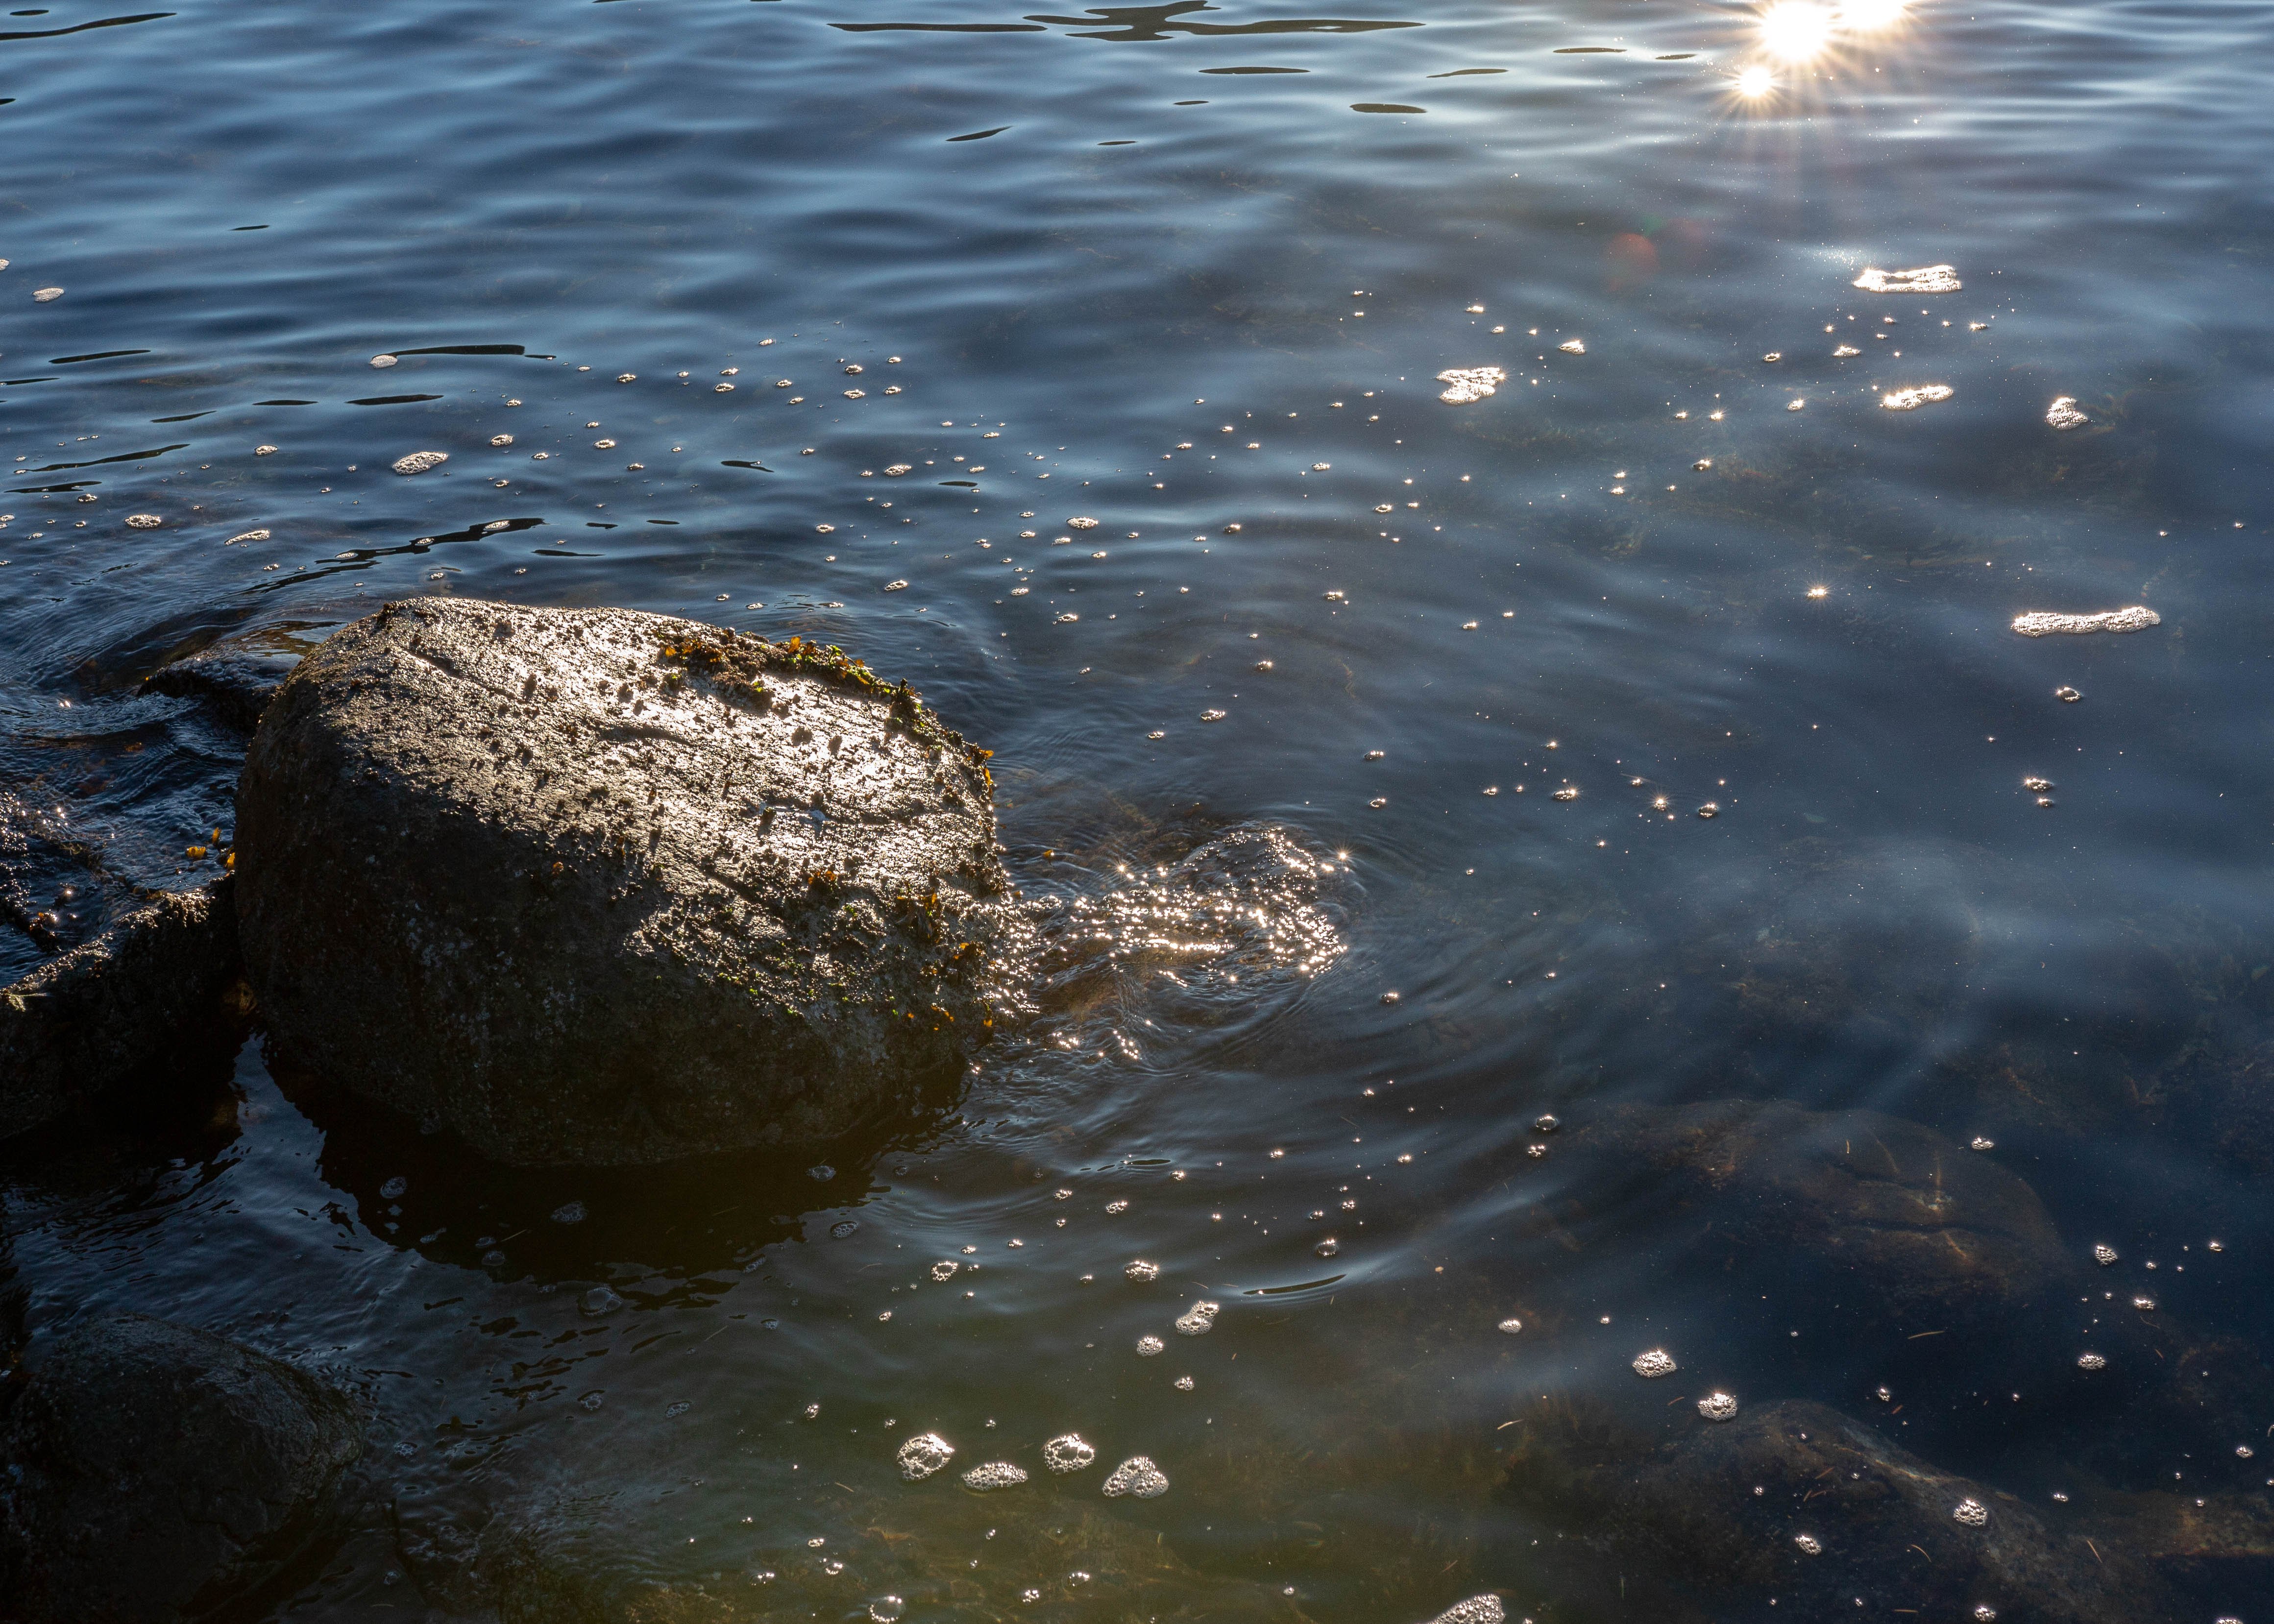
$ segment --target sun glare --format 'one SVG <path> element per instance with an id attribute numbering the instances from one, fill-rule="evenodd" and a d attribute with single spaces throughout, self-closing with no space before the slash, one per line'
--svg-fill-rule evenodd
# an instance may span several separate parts
<path id="1" fill-rule="evenodd" d="M 1904 19 L 1907 8 L 1906 0 L 1844 0 L 1838 13 L 1843 26 L 1859 32 L 1877 32 L 1894 27 Z"/>
<path id="2" fill-rule="evenodd" d="M 1774 87 L 1773 75 L 1767 67 L 1756 64 L 1744 69 L 1737 75 L 1736 86 L 1738 94 L 1747 98 L 1757 98 L 1766 94 Z"/>
<path id="3" fill-rule="evenodd" d="M 1789 62 L 1804 62 L 1820 53 L 1830 41 L 1835 19 L 1831 10 L 1806 0 L 1783 0 L 1763 13 L 1760 21 L 1763 45 L 1771 55 Z"/>

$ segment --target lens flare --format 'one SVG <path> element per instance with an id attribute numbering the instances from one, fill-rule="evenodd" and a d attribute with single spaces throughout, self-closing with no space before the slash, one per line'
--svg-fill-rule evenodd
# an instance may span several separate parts
<path id="1" fill-rule="evenodd" d="M 1876 32 L 1892 28 L 1905 19 L 1908 0 L 1842 0 L 1838 18 L 1844 26 L 1860 32 Z"/>
<path id="2" fill-rule="evenodd" d="M 1763 44 L 1771 55 L 1787 61 L 1802 62 L 1818 56 L 1829 42 L 1834 26 L 1834 14 L 1826 7 L 1802 0 L 1783 0 L 1762 13 L 1760 23 Z"/>
<path id="3" fill-rule="evenodd" d="M 1736 88 L 1738 94 L 1748 99 L 1758 98 L 1769 93 L 1774 86 L 1774 79 L 1770 69 L 1758 64 L 1744 68 L 1736 77 Z"/>

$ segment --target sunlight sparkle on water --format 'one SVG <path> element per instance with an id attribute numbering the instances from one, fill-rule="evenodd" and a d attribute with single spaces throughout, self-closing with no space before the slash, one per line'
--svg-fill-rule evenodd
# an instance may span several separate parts
<path id="1" fill-rule="evenodd" d="M 1763 12 L 1760 21 L 1762 43 L 1771 55 L 1789 62 L 1804 62 L 1818 55 L 1829 42 L 1834 26 L 1834 15 L 1828 8 L 1803 0 L 1783 0 Z"/>
<path id="2" fill-rule="evenodd" d="M 1766 66 L 1757 64 L 1746 68 L 1738 74 L 1736 84 L 1737 94 L 1748 99 L 1758 98 L 1766 94 L 1774 88 L 1775 81 L 1772 71 Z"/>

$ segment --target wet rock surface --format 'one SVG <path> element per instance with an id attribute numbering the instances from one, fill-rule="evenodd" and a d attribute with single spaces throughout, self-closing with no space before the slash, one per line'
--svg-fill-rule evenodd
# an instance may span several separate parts
<path id="1" fill-rule="evenodd" d="M 622 610 L 555 611 L 434 598 L 389 608 L 337 634 L 300 665 L 262 716 L 238 796 L 239 914 L 250 974 L 281 1052 L 315 1072 L 511 1163 L 631 1164 L 743 1147 L 813 1144 L 875 1120 L 953 1079 L 991 1020 L 983 989 L 1005 878 L 997 856 L 985 756 L 939 725 L 908 688 L 885 683 L 834 650 Z"/>
<path id="2" fill-rule="evenodd" d="M 141 680 L 140 691 L 200 700 L 226 725 L 247 734 L 256 730 L 261 713 L 303 654 L 299 649 L 224 642 L 161 667 Z"/>
<path id="3" fill-rule="evenodd" d="M 1708 1595 L 1773 1597 L 1802 1617 L 1855 1612 L 1859 1596 L 1872 1609 L 1926 1609 L 1929 1616 L 1962 1617 L 1985 1603 L 2009 1622 L 2170 1617 L 2172 1599 L 2156 1571 L 2111 1524 L 2067 1515 L 2059 1522 L 2007 1494 L 1928 1464 L 1830 1407 L 1796 1399 L 1758 1406 L 1724 1425 L 1690 1419 L 1656 1437 L 1586 1404 L 1542 1403 L 1528 1413 L 1524 1441 L 1510 1457 L 1506 1492 L 1514 1500 Z"/>
<path id="4" fill-rule="evenodd" d="M 307 1373 L 224 1339 L 137 1314 L 87 1321 L 68 1334 L 36 1365 L 0 1423 L 0 1590 L 8 1617 L 30 1624 L 107 1620 L 159 1621 L 202 1614 L 274 1579 L 324 1532 L 329 1502 L 343 1470 L 359 1454 L 359 1426 L 350 1401 Z"/>
<path id="5" fill-rule="evenodd" d="M 166 895 L 125 918 L 104 935 L 51 961 L 0 991 L 0 1139 L 34 1127 L 177 1053 L 218 1015 L 225 992 L 239 974 L 231 879 L 225 877 L 198 890 Z"/>

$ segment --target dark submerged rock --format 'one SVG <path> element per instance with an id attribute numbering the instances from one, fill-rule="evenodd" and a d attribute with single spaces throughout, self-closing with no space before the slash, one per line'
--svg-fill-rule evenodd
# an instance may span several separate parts
<path id="1" fill-rule="evenodd" d="M 169 894 L 124 919 L 105 935 L 53 960 L 0 991 L 0 1139 L 35 1127 L 177 1053 L 215 1017 L 239 970 L 231 878 L 225 876 L 199 890 Z"/>
<path id="2" fill-rule="evenodd" d="M 1819 1403 L 1792 1400 L 1751 1408 L 1726 1425 L 1698 1420 L 1687 1404 L 1658 1437 L 1586 1405 L 1541 1403 L 1527 1413 L 1523 1440 L 1510 1458 L 1506 1490 L 1512 1498 L 1663 1574 L 1680 1592 L 1775 1598 L 1798 1618 L 1828 1618 L 1855 1611 L 1855 1599 L 1954 1619 L 1987 1603 L 2007 1624 L 2176 1616 L 2150 1558 L 2127 1533 L 2134 1508 L 2120 1507 L 2121 1522 L 2068 1517 L 2059 1528 L 2013 1496 L 1938 1468 L 1890 1444 L 1879 1433 Z M 1954 1514 L 1969 1500 L 1987 1515 L 1976 1525 Z"/>
<path id="3" fill-rule="evenodd" d="M 34 1369 L 0 1425 L 0 1610 L 26 1624 L 151 1624 L 200 1614 L 273 1578 L 320 1534 L 341 1473 L 360 1451 L 359 1428 L 350 1400 L 302 1371 L 219 1337 L 136 1314 L 88 1321 L 66 1335 Z"/>
<path id="4" fill-rule="evenodd" d="M 996 853 L 987 756 L 938 724 L 907 687 L 885 684 L 836 650 L 623 610 L 539 610 L 433 598 L 394 606 L 341 631 L 303 662 L 269 705 L 250 751 L 238 801 L 239 915 L 252 980 L 284 1056 L 510 1163 L 644 1163 L 735 1147 L 811 1144 L 858 1127 L 951 1079 L 992 1021 L 982 991 L 1005 878 Z"/>
<path id="5" fill-rule="evenodd" d="M 1784 1101 L 1714 1101 L 1683 1108 L 1619 1109 L 1570 1136 L 1575 1150 L 1609 1151 L 1648 1190 L 1653 1205 L 1710 1210 L 1712 1237 L 1736 1257 L 1761 1257 L 1787 1270 L 1801 1263 L 1855 1284 L 1839 1296 L 1874 1319 L 1899 1327 L 1944 1327 L 2004 1320 L 2059 1296 L 2078 1271 L 2034 1189 L 1999 1163 L 1915 1123 L 1871 1111 L 1811 1112 Z"/>

